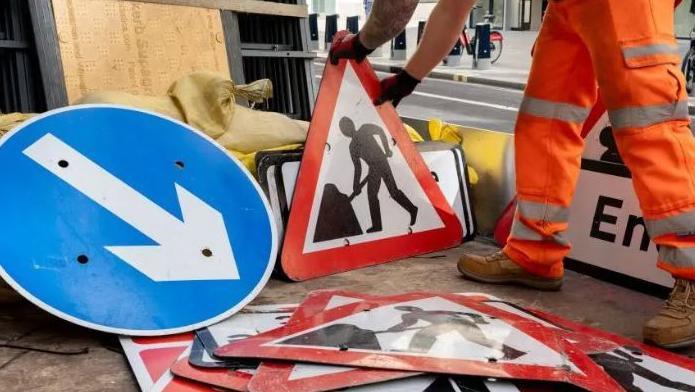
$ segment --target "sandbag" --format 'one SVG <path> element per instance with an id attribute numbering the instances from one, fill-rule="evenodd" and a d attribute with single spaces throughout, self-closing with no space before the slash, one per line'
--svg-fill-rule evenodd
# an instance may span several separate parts
<path id="1" fill-rule="evenodd" d="M 76 102 L 81 104 L 92 103 L 119 104 L 153 111 L 182 121 L 204 132 L 229 150 L 245 154 L 267 149 L 304 142 L 308 129 L 308 122 L 294 120 L 282 114 L 255 110 L 235 103 L 236 98 L 240 97 L 257 103 L 272 96 L 272 84 L 266 79 L 246 85 L 238 85 L 218 74 L 210 72 L 196 72 L 185 76 L 173 83 L 165 97 L 155 97 L 141 96 L 120 92 L 97 92 L 88 94 Z"/>
<path id="2" fill-rule="evenodd" d="M 0 114 L 0 137 L 25 121 L 30 118 L 36 115 L 31 113 L 11 113 L 9 114 Z"/>

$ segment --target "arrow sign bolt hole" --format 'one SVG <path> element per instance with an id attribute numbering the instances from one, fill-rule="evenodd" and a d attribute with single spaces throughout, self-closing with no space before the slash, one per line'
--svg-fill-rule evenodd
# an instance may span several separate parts
<path id="1" fill-rule="evenodd" d="M 89 258 L 85 255 L 79 255 L 77 258 L 78 263 L 83 264 L 87 264 L 89 262 Z"/>
<path id="2" fill-rule="evenodd" d="M 65 160 L 62 160 L 58 161 L 58 166 L 62 168 L 67 168 L 69 166 L 69 162 Z"/>
<path id="3" fill-rule="evenodd" d="M 179 161 L 175 161 L 175 166 L 176 166 L 180 169 L 184 169 L 185 167 L 185 163 L 183 161 L 177 160 Z"/>
<path id="4" fill-rule="evenodd" d="M 213 256 L 213 252 L 208 248 L 205 248 L 200 252 L 204 255 L 202 256 L 208 257 L 208 258 Z"/>

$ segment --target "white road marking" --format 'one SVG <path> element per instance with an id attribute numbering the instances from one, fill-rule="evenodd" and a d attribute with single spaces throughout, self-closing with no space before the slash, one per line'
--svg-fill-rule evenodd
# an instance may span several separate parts
<path id="1" fill-rule="evenodd" d="M 459 98 L 440 95 L 416 91 L 411 94 L 413 95 L 446 100 L 468 104 L 472 105 L 488 107 L 508 111 L 517 112 L 519 109 L 514 107 L 483 102 Z"/>

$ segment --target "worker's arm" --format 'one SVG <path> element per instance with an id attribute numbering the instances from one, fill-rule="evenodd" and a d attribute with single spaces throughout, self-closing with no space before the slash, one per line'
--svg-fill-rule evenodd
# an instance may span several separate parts
<path id="1" fill-rule="evenodd" d="M 375 124 L 364 124 L 360 130 L 360 133 L 363 133 L 367 135 L 377 135 L 382 143 L 383 149 L 387 157 L 391 157 L 393 155 L 387 138 L 383 129 Z"/>
<path id="2" fill-rule="evenodd" d="M 375 0 L 370 13 L 365 24 L 359 34 L 359 40 L 366 48 L 375 49 L 382 45 L 404 30 L 407 24 L 410 20 L 418 4 L 418 0 Z"/>
<path id="3" fill-rule="evenodd" d="M 414 78 L 420 80 L 427 76 L 432 69 L 441 62 L 444 57 L 449 54 L 456 41 L 460 37 L 467 18 L 476 0 L 439 0 L 431 13 L 416 51 L 406 64 L 405 71 Z"/>
<path id="4" fill-rule="evenodd" d="M 367 20 L 365 24 L 358 34 L 349 34 L 345 32 L 336 35 L 332 44 L 329 56 L 332 63 L 336 65 L 340 58 L 351 58 L 360 62 L 375 49 L 391 39 L 404 30 L 416 8 L 419 0 L 375 0 Z"/>
<path id="5" fill-rule="evenodd" d="M 353 192 L 356 196 L 361 193 L 361 187 L 360 185 L 362 173 L 362 167 L 359 155 L 357 148 L 356 149 L 352 143 L 349 149 L 354 168 L 353 188 Z"/>
<path id="6" fill-rule="evenodd" d="M 384 332 L 401 332 L 408 328 L 417 324 L 418 320 L 419 319 L 406 314 L 402 316 L 402 322 L 385 330 Z"/>
<path id="7" fill-rule="evenodd" d="M 379 104 L 388 101 L 392 101 L 395 107 L 401 99 L 410 94 L 421 80 L 428 75 L 431 70 L 450 52 L 455 43 L 459 38 L 466 20 L 476 0 L 439 0 L 431 13 L 425 28 L 419 45 L 413 56 L 409 60 L 404 69 L 398 74 L 385 79 L 381 83 L 382 91 L 380 96 L 374 103 Z"/>

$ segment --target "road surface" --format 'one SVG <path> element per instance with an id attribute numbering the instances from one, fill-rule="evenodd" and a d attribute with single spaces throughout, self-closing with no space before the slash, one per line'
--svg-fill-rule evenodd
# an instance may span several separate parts
<path id="1" fill-rule="evenodd" d="M 400 104 L 397 109 L 400 116 L 426 119 L 433 118 L 438 118 L 451 123 L 505 132 L 513 132 L 517 112 L 522 96 L 522 91 L 490 86 L 426 78 L 411 96 L 405 98 Z M 315 72 L 318 86 L 323 69 L 323 64 L 315 63 Z M 392 74 L 377 72 L 380 79 Z"/>

